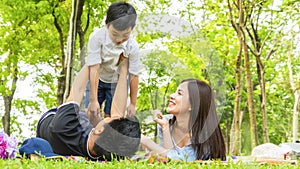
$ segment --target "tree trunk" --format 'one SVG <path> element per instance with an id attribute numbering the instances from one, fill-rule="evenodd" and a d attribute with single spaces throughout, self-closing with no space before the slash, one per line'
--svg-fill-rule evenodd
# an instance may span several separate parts
<path id="1" fill-rule="evenodd" d="M 264 72 L 261 73 L 263 74 L 262 76 L 263 78 L 261 80 L 261 92 L 262 96 L 261 105 L 262 117 L 263 129 L 263 133 L 264 143 L 268 143 L 269 142 L 268 129 L 267 120 L 268 122 L 267 118 L 266 105 L 267 100 L 265 88 L 265 78 L 263 76 L 264 76 Z"/>
<path id="2" fill-rule="evenodd" d="M 261 101 L 260 105 L 262 117 L 262 126 L 264 143 L 268 143 L 269 141 L 268 130 L 267 119 L 266 106 L 267 98 L 265 88 L 265 71 L 263 63 L 261 61 L 260 56 L 256 56 L 256 60 L 258 68 L 257 72 L 259 76 L 259 80 L 260 86 L 261 92 L 260 90 L 261 96 L 260 101 Z"/>
<path id="3" fill-rule="evenodd" d="M 262 50 L 264 46 L 264 40 L 263 43 L 262 43 L 258 33 L 258 25 L 253 22 L 255 16 L 255 18 L 258 16 L 254 15 L 254 17 L 251 13 L 247 15 L 247 21 L 249 21 L 250 28 L 249 30 L 246 26 L 247 33 L 250 38 L 251 41 L 254 48 L 253 51 L 248 45 L 248 48 L 256 58 L 257 71 L 258 79 L 260 87 L 260 111 L 262 115 L 262 123 L 263 137 L 264 143 L 268 143 L 269 141 L 268 131 L 267 120 L 267 116 L 266 109 L 267 99 L 265 87 L 265 70 L 264 65 L 261 59 L 261 56 Z M 273 54 L 274 50 L 271 50 L 268 56 L 266 56 L 266 60 L 268 60 L 268 57 Z M 258 15 L 262 13 L 259 11 L 263 8 L 260 7 L 258 11 Z M 265 37 L 265 41 L 269 37 L 268 35 Z"/>
<path id="4" fill-rule="evenodd" d="M 67 98 L 70 92 L 71 86 L 73 79 L 73 68 L 74 56 L 76 45 L 76 31 L 77 23 L 76 25 L 78 15 L 79 1 L 80 0 L 73 0 L 72 3 L 72 11 L 70 19 L 70 24 L 68 37 L 67 44 L 67 54 L 66 61 L 64 66 L 66 69 L 66 78 L 65 89 L 63 98 L 64 102 Z"/>
<path id="5" fill-rule="evenodd" d="M 239 49 L 236 61 L 235 75 L 236 79 L 235 94 L 234 114 L 233 121 L 231 126 L 230 141 L 230 148 L 229 152 L 234 155 L 238 155 L 240 154 L 241 142 L 241 138 L 240 123 L 241 125 L 240 112 L 241 92 L 242 87 L 241 86 L 241 77 L 242 73 L 241 64 L 241 58 L 243 50 L 242 43 L 241 25 L 243 25 L 243 13 L 239 13 L 238 17 L 239 23 L 236 23 L 236 18 L 233 18 L 233 10 L 230 1 L 228 0 L 227 2 L 229 11 L 231 24 L 234 28 L 237 34 L 239 42 Z M 237 0 L 236 4 L 239 4 L 235 7 L 241 9 L 237 11 L 242 11 L 242 1 L 241 3 L 240 0 Z"/>
<path id="6" fill-rule="evenodd" d="M 239 0 L 235 3 L 234 3 L 238 9 L 237 8 L 238 16 L 238 24 L 236 23 L 236 19 L 233 19 L 232 10 L 233 12 L 233 10 L 230 4 L 229 0 L 228 1 L 228 5 L 230 13 L 231 23 L 234 27 L 234 28 L 238 35 L 240 47 L 240 49 L 242 49 L 244 53 L 244 63 L 246 78 L 247 99 L 249 115 L 250 119 L 250 124 L 251 132 L 250 130 L 251 136 L 251 140 L 252 148 L 253 148 L 257 145 L 258 139 L 257 134 L 256 119 L 256 115 L 254 110 L 253 93 L 251 78 L 251 73 L 250 64 L 251 66 L 248 50 L 248 46 L 247 46 L 245 33 L 247 30 L 246 31 L 245 12 L 246 8 L 244 6 L 244 2 L 243 0 Z"/>
<path id="7" fill-rule="evenodd" d="M 10 111 L 11 113 L 12 98 L 13 98 L 12 95 L 8 95 L 10 96 L 3 96 L 5 109 L 5 113 L 3 117 L 2 118 L 2 123 L 5 134 L 6 132 L 9 136 L 10 134 L 10 115 L 11 117 Z"/>
<path id="8" fill-rule="evenodd" d="M 80 56 L 79 54 L 80 67 L 83 67 L 85 64 L 85 55 L 86 57 L 85 48 L 85 40 L 84 38 L 87 30 L 89 26 L 89 18 L 90 10 L 88 7 L 88 15 L 86 23 L 86 26 L 84 30 L 83 31 L 81 17 L 83 12 L 84 0 L 79 0 L 78 5 L 77 15 L 76 22 L 76 31 L 78 35 L 79 39 L 79 50 Z M 83 100 L 80 107 L 84 109 L 84 102 Z M 83 95 L 83 99 L 84 101 L 84 97 Z"/>
<path id="9" fill-rule="evenodd" d="M 250 120 L 250 127 L 251 141 L 251 145 L 253 149 L 258 143 L 257 129 L 256 122 L 256 114 L 254 110 L 253 93 L 251 75 L 251 64 L 247 46 L 246 42 L 246 38 L 243 32 L 243 37 L 244 37 L 243 41 L 244 55 L 244 63 L 246 78 L 247 97 L 248 108 Z"/>
<path id="10" fill-rule="evenodd" d="M 18 74 L 18 70 L 16 67 L 15 69 L 12 76 L 13 76 L 12 82 L 12 86 L 10 90 L 11 92 L 11 94 L 7 96 L 3 96 L 4 104 L 5 108 L 5 112 L 3 117 L 2 118 L 2 123 L 4 131 L 6 134 L 10 135 L 10 121 L 11 113 L 12 101 L 14 97 L 15 92 L 18 79 L 17 74 Z"/>
<path id="11" fill-rule="evenodd" d="M 296 83 L 294 79 L 292 65 L 292 60 L 293 56 L 292 51 L 294 44 L 292 39 L 291 42 L 290 48 L 289 52 L 288 57 L 288 62 L 289 78 L 290 84 L 294 94 L 295 100 L 293 108 L 293 125 L 292 129 L 293 137 L 293 143 L 295 143 L 298 139 L 298 117 L 299 113 L 300 97 L 300 88 L 298 87 L 297 89 L 296 84 Z M 295 38 L 293 34 L 292 38 L 293 40 Z"/>
<path id="12" fill-rule="evenodd" d="M 232 128 L 235 130 L 231 131 L 235 134 L 233 134 L 233 138 L 230 139 L 232 144 L 230 150 L 231 153 L 235 155 L 239 155 L 240 153 L 240 142 L 241 138 L 240 125 L 238 124 L 242 123 L 240 121 L 240 111 L 241 93 L 241 77 L 242 73 L 241 66 L 241 49 L 240 49 L 237 57 L 236 64 L 236 69 L 235 73 L 236 80 L 235 93 L 234 112 L 233 123 Z"/>
<path id="13" fill-rule="evenodd" d="M 295 103 L 294 101 L 293 112 L 293 143 L 295 143 L 298 139 L 298 126 L 299 128 L 298 123 L 299 108 L 300 102 L 300 92 L 299 90 L 295 90 L 297 91 L 294 91 Z"/>
<path id="14" fill-rule="evenodd" d="M 63 32 L 61 26 L 60 26 L 56 15 L 55 14 L 55 7 L 52 12 L 52 16 L 54 17 L 54 24 L 59 35 L 60 46 L 61 54 L 62 70 L 61 69 L 60 75 L 58 79 L 57 97 L 57 104 L 60 105 L 63 103 L 63 99 L 65 87 L 65 76 L 66 68 L 64 67 L 65 63 L 65 59 L 64 44 L 65 42 Z"/>
<path id="15" fill-rule="evenodd" d="M 81 17 L 83 12 L 84 0 L 78 0 L 78 6 L 76 22 L 76 30 L 78 34 L 79 38 L 80 52 L 80 63 L 81 67 L 83 67 L 85 63 L 85 42 L 84 37 L 89 26 L 89 16 L 90 12 L 89 11 L 91 9 L 88 9 L 88 14 L 86 15 L 88 15 L 85 29 L 83 31 Z"/>

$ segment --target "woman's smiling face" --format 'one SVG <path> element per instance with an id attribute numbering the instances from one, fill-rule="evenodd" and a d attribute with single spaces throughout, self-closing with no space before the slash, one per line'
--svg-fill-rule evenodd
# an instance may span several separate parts
<path id="1" fill-rule="evenodd" d="M 179 85 L 175 93 L 174 93 L 170 95 L 170 99 L 169 104 L 167 110 L 168 113 L 176 115 L 183 112 L 183 113 L 189 111 L 190 107 L 191 107 L 189 99 L 188 82 L 184 82 Z"/>

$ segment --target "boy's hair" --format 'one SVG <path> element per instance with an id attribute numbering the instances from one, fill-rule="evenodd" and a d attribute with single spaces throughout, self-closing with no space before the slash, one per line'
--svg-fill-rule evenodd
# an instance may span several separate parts
<path id="1" fill-rule="evenodd" d="M 106 18 L 105 22 L 108 28 L 111 25 L 109 24 L 113 24 L 114 28 L 118 30 L 118 31 L 122 31 L 130 27 L 133 29 L 135 25 L 137 16 L 135 8 L 130 4 L 125 2 L 118 2 L 111 4 L 108 9 Z"/>
<path id="2" fill-rule="evenodd" d="M 135 117 L 131 118 L 127 117 L 127 118 L 120 119 L 118 120 L 114 120 L 104 126 L 104 130 L 103 132 L 95 142 L 93 149 L 96 153 L 100 160 L 106 160 L 110 161 L 113 159 L 123 159 L 126 157 L 131 157 L 135 154 L 138 149 L 140 143 L 141 133 L 140 124 L 137 118 Z"/>

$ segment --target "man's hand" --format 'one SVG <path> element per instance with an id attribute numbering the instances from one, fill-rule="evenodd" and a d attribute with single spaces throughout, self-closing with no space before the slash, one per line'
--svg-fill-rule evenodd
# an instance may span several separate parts
<path id="1" fill-rule="evenodd" d="M 127 109 L 127 114 L 130 118 L 131 117 L 135 116 L 136 109 L 135 111 L 136 106 L 132 104 L 130 104 Z"/>

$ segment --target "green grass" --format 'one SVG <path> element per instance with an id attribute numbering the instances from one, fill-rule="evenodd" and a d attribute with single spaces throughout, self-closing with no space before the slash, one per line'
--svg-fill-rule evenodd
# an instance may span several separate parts
<path id="1" fill-rule="evenodd" d="M 153 168 L 164 168 L 177 169 L 177 168 L 181 169 L 190 168 L 195 169 L 193 168 L 214 169 L 222 168 L 229 169 L 292 169 L 299 168 L 299 166 L 287 164 L 275 165 L 267 164 L 231 163 L 226 164 L 226 165 L 216 162 L 213 164 L 201 164 L 198 162 L 190 162 L 190 163 L 175 161 L 171 161 L 165 164 L 157 162 L 149 165 L 147 161 L 143 161 L 133 162 L 128 160 L 120 161 L 115 161 L 103 163 L 93 162 L 89 161 L 83 162 L 77 162 L 69 160 L 47 160 L 44 158 L 36 161 L 32 161 L 28 159 L 8 159 L 4 160 L 0 159 L 0 169 L 33 169 L 31 168 L 43 169 L 95 169 L 99 168 L 112 169 L 118 168 L 123 169 L 133 169 L 138 168 L 136 169 Z"/>

